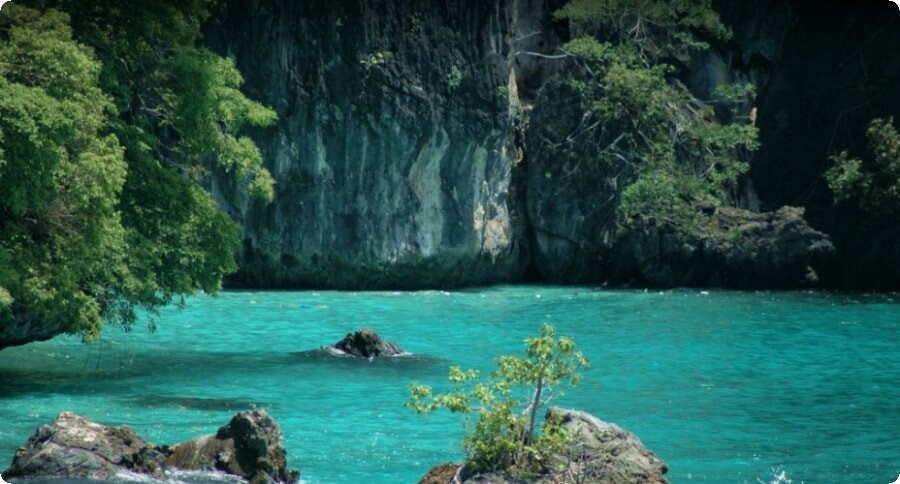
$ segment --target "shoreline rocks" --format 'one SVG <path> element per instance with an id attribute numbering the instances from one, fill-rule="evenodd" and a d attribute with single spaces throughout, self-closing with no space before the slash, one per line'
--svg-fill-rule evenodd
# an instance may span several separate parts
<path id="1" fill-rule="evenodd" d="M 333 345 L 329 345 L 324 348 L 336 356 L 352 356 L 370 359 L 375 357 L 408 355 L 408 353 L 401 349 L 396 343 L 385 340 L 372 330 L 366 328 L 362 328 L 354 333 L 349 333 L 340 341 Z"/>
<path id="2" fill-rule="evenodd" d="M 143 441 L 129 426 L 114 427 L 102 425 L 70 412 L 61 412 L 52 424 L 39 427 L 29 439 L 26 446 L 18 450 L 9 468 L 2 472 L 3 478 L 63 478 L 110 479 L 123 472 L 136 473 L 162 481 L 167 480 L 167 469 L 217 471 L 243 478 L 252 483 L 296 483 L 299 479 L 299 472 L 288 470 L 280 426 L 265 411 L 254 410 L 238 413 L 216 433 L 171 446 L 160 446 Z"/>

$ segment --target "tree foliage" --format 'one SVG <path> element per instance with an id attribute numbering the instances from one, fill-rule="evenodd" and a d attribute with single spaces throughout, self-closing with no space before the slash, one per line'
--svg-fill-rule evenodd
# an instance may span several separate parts
<path id="1" fill-rule="evenodd" d="M 589 364 L 581 352 L 576 351 L 573 339 L 563 336 L 558 338 L 554 327 L 544 323 L 540 329 L 539 336 L 526 339 L 526 357 L 503 355 L 496 360 L 497 368 L 485 382 L 480 380 L 480 372 L 451 367 L 449 373 L 451 388 L 444 393 L 436 394 L 430 386 L 410 385 L 411 397 L 407 405 L 420 414 L 443 408 L 455 413 L 476 414 L 478 419 L 470 425 L 464 443 L 466 451 L 466 467 L 475 472 L 507 471 L 522 477 L 542 472 L 552 466 L 551 457 L 565 442 L 565 432 L 557 421 L 545 421 L 540 433 L 536 432 L 536 417 L 540 408 L 553 398 L 562 396 L 556 389 L 561 385 L 575 386 L 581 377 L 578 371 Z"/>
<path id="2" fill-rule="evenodd" d="M 869 125 L 867 132 L 870 155 L 865 161 L 852 157 L 846 150 L 832 157 L 834 164 L 825 174 L 825 178 L 837 201 L 855 200 L 867 212 L 878 215 L 891 215 L 900 213 L 900 133 L 894 125 L 893 118 L 875 118 Z"/>
<path id="3" fill-rule="evenodd" d="M 232 62 L 197 46 L 200 21 L 206 16 L 206 1 L 152 2 L 50 0 L 7 4 L 0 14 L 0 187 L 0 324 L 36 324 L 78 334 L 88 341 L 98 337 L 103 320 L 130 326 L 139 306 L 152 310 L 194 290 L 217 291 L 224 275 L 235 269 L 232 252 L 237 242 L 237 227 L 196 183 L 213 167 L 233 174 L 252 194 L 271 200 L 272 180 L 254 143 L 239 133 L 245 125 L 264 126 L 274 121 L 274 112 L 246 98 L 239 90 L 242 80 Z"/>
<path id="4" fill-rule="evenodd" d="M 618 209 L 625 224 L 646 217 L 684 227 L 691 226 L 699 205 L 727 203 L 734 198 L 737 180 L 748 168 L 740 154 L 757 147 L 757 129 L 739 116 L 732 116 L 736 124 L 723 124 L 717 116 L 714 104 L 731 109 L 754 94 L 751 86 L 726 86 L 718 89 L 716 99 L 704 101 L 697 99 L 678 79 L 678 68 L 688 63 L 691 50 L 708 48 L 707 39 L 727 40 L 731 33 L 719 20 L 709 1 L 611 0 L 574 0 L 555 13 L 556 18 L 568 20 L 577 35 L 562 48 L 575 61 L 576 67 L 567 82 L 585 106 L 584 119 L 570 138 L 594 145 L 595 163 L 616 167 L 627 181 Z"/>

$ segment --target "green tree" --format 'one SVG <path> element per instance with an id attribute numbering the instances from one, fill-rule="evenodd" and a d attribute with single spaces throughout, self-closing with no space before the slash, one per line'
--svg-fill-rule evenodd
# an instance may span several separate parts
<path id="1" fill-rule="evenodd" d="M 529 476 L 549 469 L 552 465 L 551 458 L 565 442 L 565 433 L 558 421 L 544 421 L 543 432 L 537 433 L 535 429 L 538 411 L 551 399 L 562 395 L 556 388 L 564 384 L 574 387 L 581 378 L 578 371 L 589 364 L 581 352 L 576 351 L 574 340 L 567 337 L 557 337 L 554 326 L 543 324 L 539 336 L 526 339 L 526 357 L 503 355 L 496 360 L 497 368 L 485 383 L 480 380 L 478 371 L 450 367 L 449 377 L 452 387 L 444 393 L 435 394 L 430 386 L 410 384 L 411 399 L 406 404 L 420 414 L 443 408 L 455 413 L 476 414 L 477 418 L 465 438 L 466 466 L 474 472 L 506 471 L 519 476 Z M 516 389 L 528 389 L 526 397 L 517 396 Z"/>
<path id="2" fill-rule="evenodd" d="M 870 155 L 865 161 L 852 157 L 846 150 L 830 158 L 835 163 L 825 174 L 825 178 L 837 201 L 855 200 L 866 212 L 877 215 L 894 215 L 900 213 L 900 133 L 894 125 L 893 118 L 882 119 L 877 117 L 869 125 L 867 132 Z"/>
<path id="3" fill-rule="evenodd" d="M 752 96 L 752 86 L 726 86 L 718 90 L 716 99 L 704 102 L 696 98 L 678 79 L 679 68 L 689 63 L 691 50 L 708 48 L 707 40 L 726 40 L 731 33 L 720 21 L 709 0 L 696 1 L 626 0 L 573 0 L 554 14 L 556 18 L 570 21 L 575 37 L 563 46 L 564 55 L 576 61 L 568 84 L 582 100 L 586 115 L 577 132 L 570 136 L 594 145 L 595 163 L 618 167 L 628 183 L 621 196 L 619 214 L 626 225 L 646 219 L 692 230 L 699 215 L 698 206 L 726 204 L 734 199 L 738 178 L 748 169 L 740 155 L 757 147 L 757 130 L 750 122 L 723 124 L 715 113 L 715 105 L 730 108 Z M 732 116 L 734 121 L 744 121 L 738 116 Z"/>
<path id="4" fill-rule="evenodd" d="M 0 16 L 0 115 L 0 249 L 0 325 L 28 324 L 41 328 L 34 337 L 44 339 L 60 332 L 79 333 L 87 342 L 98 337 L 103 320 L 131 326 L 139 306 L 152 311 L 198 289 L 213 292 L 220 288 L 223 275 L 235 270 L 233 253 L 237 245 L 237 227 L 198 184 L 214 169 L 233 176 L 247 193 L 267 201 L 273 197 L 273 181 L 254 142 L 240 133 L 245 126 L 265 126 L 274 122 L 274 112 L 240 93 L 242 79 L 232 62 L 199 46 L 199 27 L 211 2 L 205 0 L 152 2 L 49 0 L 26 0 L 5 6 Z"/>
<path id="5" fill-rule="evenodd" d="M 129 284 L 132 278 L 123 263 L 126 252 L 125 234 L 117 206 L 127 172 L 122 149 L 114 135 L 106 133 L 113 106 L 97 85 L 101 67 L 89 49 L 72 41 L 67 15 L 51 9 L 44 13 L 10 3 L 0 13 L 0 187 L 0 317 L 0 325 L 13 324 L 16 320 L 39 321 L 42 326 L 79 333 L 89 340 L 97 337 L 105 311 L 110 307 L 116 287 Z"/>

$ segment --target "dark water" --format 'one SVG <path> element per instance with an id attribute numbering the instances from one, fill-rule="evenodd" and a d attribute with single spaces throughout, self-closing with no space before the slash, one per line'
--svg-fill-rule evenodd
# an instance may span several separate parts
<path id="1" fill-rule="evenodd" d="M 308 483 L 415 482 L 434 464 L 461 458 L 461 420 L 447 413 L 418 417 L 404 407 L 409 382 L 443 384 L 450 364 L 490 371 L 495 356 L 522 352 L 522 342 L 544 322 L 555 324 L 561 334 L 571 335 L 593 363 L 583 382 L 554 404 L 582 409 L 633 431 L 669 465 L 672 482 L 771 482 L 780 471 L 793 482 L 890 483 L 900 474 L 900 358 L 898 351 L 900 309 L 897 297 L 815 293 L 639 292 L 526 286 L 444 293 L 255 292 L 193 298 L 185 311 L 165 311 L 154 335 L 139 327 L 129 334 L 112 327 L 100 343 L 85 347 L 72 337 L 0 351 L 0 469 L 38 425 L 51 421 L 59 411 L 71 410 L 106 424 L 128 423 L 150 442 L 172 443 L 216 430 L 236 411 L 254 406 L 267 409 L 282 425 L 291 466 L 299 468 Z M 314 350 L 361 326 L 372 327 L 416 356 L 369 361 L 327 357 Z"/>

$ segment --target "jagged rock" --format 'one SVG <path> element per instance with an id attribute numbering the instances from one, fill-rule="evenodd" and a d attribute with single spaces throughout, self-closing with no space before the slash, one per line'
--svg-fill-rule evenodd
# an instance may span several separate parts
<path id="1" fill-rule="evenodd" d="M 396 343 L 385 340 L 372 330 L 364 328 L 352 333 L 349 333 L 339 342 L 326 348 L 338 355 L 342 356 L 347 355 L 366 358 L 370 358 L 384 356 L 394 356 L 406 354 Z"/>
<path id="2" fill-rule="evenodd" d="M 452 482 L 456 476 L 462 464 L 454 463 L 445 463 L 434 467 L 420 480 L 418 484 L 446 484 Z"/>
<path id="3" fill-rule="evenodd" d="M 2 473 L 5 478 L 20 477 L 46 477 L 69 478 L 109 479 L 124 470 L 148 475 L 160 479 L 164 479 L 165 457 L 159 448 L 142 440 L 128 426 L 110 427 L 96 423 L 70 412 L 61 412 L 53 424 L 39 427 L 29 439 L 26 447 L 18 450 L 9 468 Z"/>
<path id="4" fill-rule="evenodd" d="M 172 447 L 166 462 L 168 466 L 188 470 L 217 470 L 245 478 L 252 483 L 284 482 L 288 483 L 297 482 L 300 473 L 286 469 L 286 453 L 282 446 L 282 436 L 280 426 L 264 411 L 254 410 L 249 412 L 240 412 L 225 426 L 221 427 L 216 434 L 206 435 Z"/>
<path id="5" fill-rule="evenodd" d="M 564 455 L 556 455 L 557 468 L 525 480 L 501 471 L 484 474 L 473 474 L 457 464 L 443 464 L 432 469 L 419 483 L 440 484 L 474 483 L 487 484 L 515 484 L 526 483 L 561 484 L 565 483 L 594 484 L 664 484 L 668 482 L 664 476 L 668 469 L 664 463 L 644 446 L 637 437 L 614 424 L 605 422 L 586 412 L 551 407 L 546 417 L 559 419 L 573 438 Z"/>
<path id="6" fill-rule="evenodd" d="M 128 426 L 112 427 L 99 424 L 70 412 L 62 412 L 53 424 L 39 427 L 29 439 L 27 446 L 17 452 L 10 467 L 1 474 L 5 478 L 61 478 L 110 479 L 124 471 L 146 475 L 155 479 L 166 480 L 166 469 L 199 470 L 216 470 L 241 477 L 253 483 L 296 482 L 299 478 L 299 472 L 286 470 L 286 453 L 282 446 L 282 437 L 278 423 L 263 411 L 240 412 L 214 435 L 205 436 L 171 447 L 159 446 L 145 442 Z"/>

